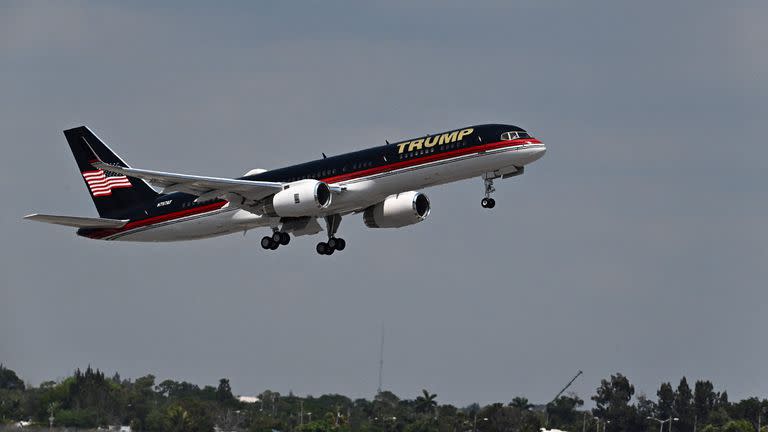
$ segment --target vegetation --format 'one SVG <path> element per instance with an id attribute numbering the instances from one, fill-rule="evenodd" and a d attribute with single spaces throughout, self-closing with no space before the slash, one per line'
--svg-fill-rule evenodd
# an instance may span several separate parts
<path id="1" fill-rule="evenodd" d="M 616 374 L 602 381 L 591 399 L 596 407 L 591 410 L 582 410 L 584 401 L 575 394 L 562 396 L 546 406 L 533 406 L 526 397 L 516 396 L 507 402 L 481 406 L 474 404 L 462 408 L 438 403 L 438 396 L 426 390 L 412 399 L 402 399 L 387 390 L 377 394 L 372 400 L 360 399 L 352 400 L 342 395 L 331 395 L 299 397 L 292 394 L 284 395 L 268 390 L 260 394 L 258 403 L 244 403 L 234 397 L 228 379 L 221 379 L 216 387 L 167 380 L 157 383 L 155 376 L 149 375 L 133 380 L 121 379 L 118 373 L 108 379 L 101 371 L 88 367 L 59 382 L 44 382 L 38 387 L 25 385 L 15 372 L 0 365 L 0 424 L 30 419 L 45 426 L 52 414 L 56 426 L 87 428 L 111 425 L 130 425 L 134 431 L 210 432 L 215 429 L 261 432 L 283 431 L 292 432 L 360 431 L 371 432 L 494 432 L 498 431 L 537 432 L 543 427 L 575 431 L 597 431 L 598 424 L 603 432 L 657 432 L 659 425 L 652 417 L 661 419 L 678 418 L 673 424 L 674 432 L 756 432 L 759 413 L 768 413 L 768 400 L 751 398 L 731 403 L 725 391 L 717 392 L 710 381 L 696 381 L 692 390 L 684 377 L 675 388 L 669 383 L 661 383 L 654 401 L 641 394 L 636 396 L 634 387 L 624 375 Z"/>

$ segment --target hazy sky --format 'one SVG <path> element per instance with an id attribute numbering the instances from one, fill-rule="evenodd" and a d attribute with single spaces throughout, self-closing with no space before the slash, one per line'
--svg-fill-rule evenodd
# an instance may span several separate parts
<path id="1" fill-rule="evenodd" d="M 581 368 L 585 373 L 572 387 L 587 400 L 603 377 L 622 371 L 641 391 L 654 396 L 660 381 L 707 378 L 736 398 L 768 394 L 766 327 L 768 323 L 768 220 L 766 124 L 768 117 L 768 5 L 764 2 L 584 2 L 531 0 L 526 2 L 306 2 L 178 3 L 132 2 L 3 2 L 0 6 L 0 196 L 0 360 L 33 384 L 90 365 L 131 378 L 147 374 L 208 385 L 228 376 L 237 394 L 256 394 L 266 389 L 316 395 L 333 392 L 371 398 L 377 386 L 380 327 L 386 327 L 384 387 L 412 399 L 423 387 L 437 393 L 439 401 L 457 403 L 508 401 L 519 394 L 546 403 Z M 434 209 L 426 222 L 400 230 L 370 230 L 356 216 L 345 218 L 340 229 L 348 249 L 329 258 L 314 253 L 319 237 L 303 237 L 273 253 L 260 249 L 260 232 L 186 243 L 144 244 L 99 242 L 76 237 L 71 229 L 21 221 L 28 212 L 96 216 L 61 130 L 86 123 L 135 167 L 216 176 L 238 176 L 253 168 L 272 168 L 433 132 L 487 122 L 513 123 L 546 142 L 549 153 L 519 177 L 497 183 L 495 210 L 481 209 L 481 179 L 426 190 Z"/>

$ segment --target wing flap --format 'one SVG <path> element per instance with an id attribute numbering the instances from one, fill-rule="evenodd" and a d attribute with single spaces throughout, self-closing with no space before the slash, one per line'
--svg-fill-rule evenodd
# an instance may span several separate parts
<path id="1" fill-rule="evenodd" d="M 85 217 L 39 214 L 31 214 L 23 217 L 25 219 L 40 222 L 79 228 L 120 228 L 126 225 L 130 220 L 123 220 Z"/>

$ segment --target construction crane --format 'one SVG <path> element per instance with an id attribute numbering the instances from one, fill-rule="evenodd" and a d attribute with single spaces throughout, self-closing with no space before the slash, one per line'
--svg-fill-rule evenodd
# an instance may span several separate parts
<path id="1" fill-rule="evenodd" d="M 579 370 L 577 374 L 569 381 L 559 393 L 557 393 L 555 397 L 550 402 L 550 404 L 554 403 L 573 383 L 579 376 L 583 374 L 583 370 Z"/>
<path id="2" fill-rule="evenodd" d="M 558 398 L 572 385 L 579 376 L 583 374 L 583 370 L 579 370 L 575 376 L 564 386 L 546 406 L 545 409 L 547 413 L 546 419 L 546 423 L 547 427 L 549 423 L 549 413 L 548 411 L 550 406 L 555 403 Z"/>

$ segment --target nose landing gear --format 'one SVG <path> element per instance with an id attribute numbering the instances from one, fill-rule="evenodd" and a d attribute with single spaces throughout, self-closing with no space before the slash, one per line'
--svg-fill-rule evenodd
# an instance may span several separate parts
<path id="1" fill-rule="evenodd" d="M 492 173 L 485 173 L 483 177 L 485 192 L 485 197 L 481 201 L 481 206 L 484 208 L 488 208 L 490 209 L 495 207 L 495 200 L 489 196 L 496 190 L 493 184 L 494 177 Z"/>
<path id="2" fill-rule="evenodd" d="M 494 208 L 495 206 L 495 200 L 492 198 L 483 198 L 481 201 L 481 206 L 484 208 Z"/>

